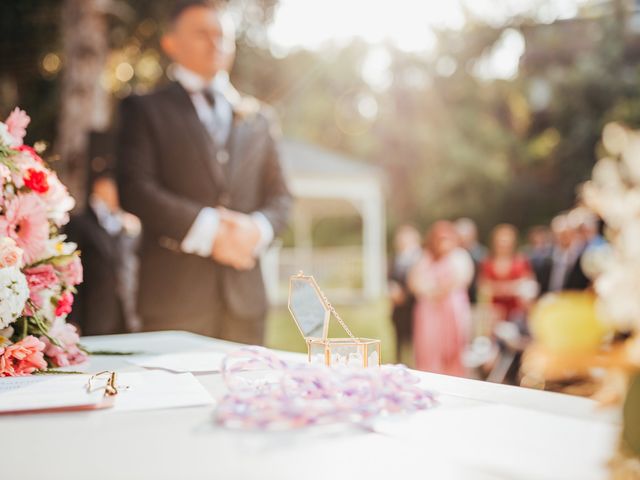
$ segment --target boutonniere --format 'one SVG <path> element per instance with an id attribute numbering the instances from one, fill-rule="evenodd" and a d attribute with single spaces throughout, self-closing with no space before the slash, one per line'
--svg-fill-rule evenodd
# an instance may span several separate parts
<path id="1" fill-rule="evenodd" d="M 249 120 L 257 115 L 260 110 L 260 102 L 256 98 L 252 97 L 241 97 L 233 104 L 234 114 L 234 120 L 236 124 L 244 121 Z"/>

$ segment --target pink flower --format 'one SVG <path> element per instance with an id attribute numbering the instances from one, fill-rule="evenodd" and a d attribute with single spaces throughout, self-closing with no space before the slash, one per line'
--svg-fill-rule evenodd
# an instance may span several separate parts
<path id="1" fill-rule="evenodd" d="M 30 169 L 41 170 L 45 168 L 42 161 L 31 147 L 23 145 L 14 149 L 17 153 L 12 156 L 12 160 L 17 169 L 11 172 L 11 178 L 17 189 L 22 189 L 25 185 L 24 179 L 28 176 L 28 172 Z"/>
<path id="2" fill-rule="evenodd" d="M 37 193 L 42 194 L 47 192 L 49 188 L 47 176 L 46 172 L 42 170 L 31 168 L 29 168 L 23 178 L 24 185 L 33 191 Z"/>
<path id="3" fill-rule="evenodd" d="M 23 253 L 14 240 L 8 237 L 0 237 L 0 268 L 3 268 L 16 266 L 21 267 L 22 265 L 22 259 Z"/>
<path id="4" fill-rule="evenodd" d="M 22 145 L 26 133 L 26 129 L 30 122 L 30 117 L 26 113 L 26 112 L 16 107 L 11 113 L 5 122 L 5 124 L 10 134 L 16 141 L 18 145 Z"/>
<path id="5" fill-rule="evenodd" d="M 57 340 L 60 346 L 54 344 L 44 336 L 40 338 L 45 345 L 44 353 L 51 361 L 55 366 L 59 367 L 82 363 L 87 359 L 87 355 L 79 347 L 79 336 L 76 329 L 73 325 L 63 322 L 55 323 L 49 331 L 49 335 Z"/>
<path id="6" fill-rule="evenodd" d="M 60 317 L 68 314 L 72 311 L 72 307 L 74 299 L 72 293 L 67 291 L 62 294 L 58 300 L 55 311 L 55 316 Z"/>
<path id="7" fill-rule="evenodd" d="M 41 157 L 40 156 L 33 147 L 26 145 L 19 145 L 21 146 L 14 147 L 14 150 L 28 153 L 32 159 L 36 161 L 37 163 L 42 164 L 44 163 Z"/>
<path id="8" fill-rule="evenodd" d="M 77 255 L 73 255 L 69 261 L 61 265 L 57 265 L 56 269 L 61 279 L 62 283 L 68 286 L 75 286 L 83 282 L 83 269 L 80 257 Z"/>
<path id="9" fill-rule="evenodd" d="M 0 377 L 29 375 L 38 370 L 43 370 L 47 368 L 47 364 L 44 358 L 43 352 L 45 348 L 45 344 L 33 336 L 27 336 L 19 342 L 0 348 Z"/>
<path id="10" fill-rule="evenodd" d="M 37 260 L 44 250 L 49 234 L 49 224 L 47 218 L 46 207 L 36 194 L 19 195 L 5 205 L 4 215 L 0 215 L 0 235 L 8 236 L 16 241 L 17 245 L 24 250 L 25 263 L 30 264 Z"/>
<path id="11" fill-rule="evenodd" d="M 41 296 L 41 292 L 46 289 L 52 289 L 58 285 L 59 281 L 54 269 L 52 265 L 48 264 L 38 265 L 38 266 L 26 269 L 24 271 L 29 289 L 31 301 L 39 308 L 42 308 L 43 304 Z"/>

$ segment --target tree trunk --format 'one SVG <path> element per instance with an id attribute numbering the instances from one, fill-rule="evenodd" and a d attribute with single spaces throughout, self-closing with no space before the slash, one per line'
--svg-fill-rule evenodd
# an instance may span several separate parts
<path id="1" fill-rule="evenodd" d="M 108 126 L 109 113 L 108 93 L 101 85 L 100 81 L 106 62 L 108 51 L 108 21 L 106 13 L 108 4 L 111 0 L 64 0 L 62 12 L 62 29 L 64 60 L 64 68 L 61 87 L 60 112 L 57 138 L 55 144 L 55 153 L 61 157 L 54 165 L 77 202 L 77 208 L 82 208 L 86 200 L 88 160 L 87 155 L 89 132 L 93 130 L 103 130 Z"/>

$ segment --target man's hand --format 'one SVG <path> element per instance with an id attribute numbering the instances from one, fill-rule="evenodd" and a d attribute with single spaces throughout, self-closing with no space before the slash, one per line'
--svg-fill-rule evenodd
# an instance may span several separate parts
<path id="1" fill-rule="evenodd" d="M 220 224 L 212 250 L 212 258 L 222 264 L 230 266 L 238 270 L 248 270 L 254 268 L 256 263 L 255 252 L 256 247 L 260 239 L 260 231 L 254 220 L 250 216 L 245 214 L 224 209 L 219 209 L 220 217 Z"/>
<path id="2" fill-rule="evenodd" d="M 393 305 L 397 306 L 401 305 L 405 303 L 407 299 L 407 295 L 402 287 L 398 282 L 394 281 L 389 281 L 389 296 Z"/>

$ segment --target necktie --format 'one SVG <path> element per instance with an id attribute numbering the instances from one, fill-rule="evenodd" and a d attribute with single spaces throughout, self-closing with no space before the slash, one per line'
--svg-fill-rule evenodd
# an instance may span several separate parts
<path id="1" fill-rule="evenodd" d="M 215 108 L 215 97 L 213 93 L 210 89 L 206 88 L 201 92 L 207 102 L 211 108 Z"/>
<path id="2" fill-rule="evenodd" d="M 228 152 L 224 146 L 224 139 L 220 135 L 216 135 L 216 130 L 220 130 L 220 126 L 215 104 L 215 96 L 211 90 L 204 88 L 201 92 L 213 112 L 212 124 L 210 126 L 210 132 L 214 141 L 219 148 L 216 154 L 216 160 L 223 165 L 227 164 L 229 160 L 229 156 Z"/>
<path id="3" fill-rule="evenodd" d="M 220 128 L 218 115 L 216 109 L 216 102 L 214 93 L 208 88 L 204 88 L 200 93 L 202 94 L 211 110 L 211 117 L 210 121 L 206 122 L 207 128 L 214 141 L 219 147 L 221 144 L 220 139 L 217 133 Z"/>

